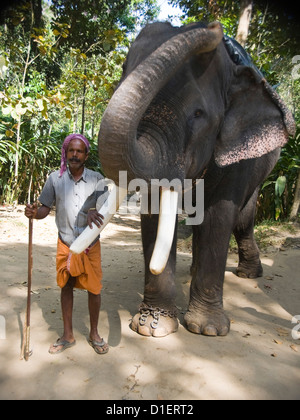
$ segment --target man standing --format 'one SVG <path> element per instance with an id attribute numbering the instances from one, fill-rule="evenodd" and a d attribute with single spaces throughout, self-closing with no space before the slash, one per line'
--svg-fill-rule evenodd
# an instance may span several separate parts
<path id="1" fill-rule="evenodd" d="M 28 204 L 25 209 L 25 214 L 28 218 L 43 219 L 48 215 L 54 204 L 56 208 L 56 223 L 58 230 L 58 240 L 56 264 L 57 274 L 57 282 L 61 289 L 61 302 L 64 330 L 63 335 L 49 348 L 49 353 L 57 354 L 76 344 L 73 332 L 72 316 L 73 306 L 73 287 L 88 290 L 88 304 L 90 319 L 90 333 L 88 342 L 98 354 L 104 354 L 108 352 L 110 346 L 98 335 L 98 323 L 101 304 L 102 275 L 101 262 L 101 253 L 99 237 L 80 255 L 72 255 L 69 250 L 72 243 L 83 231 L 89 225 L 92 229 L 92 223 L 99 227 L 101 226 L 103 217 L 96 209 L 96 203 L 100 195 L 104 199 L 107 194 L 102 181 L 103 175 L 85 168 L 85 163 L 88 157 L 90 145 L 87 139 L 79 134 L 71 134 L 65 138 L 62 148 L 61 168 L 50 175 L 39 198 L 40 208 L 36 203 L 32 205 Z"/>

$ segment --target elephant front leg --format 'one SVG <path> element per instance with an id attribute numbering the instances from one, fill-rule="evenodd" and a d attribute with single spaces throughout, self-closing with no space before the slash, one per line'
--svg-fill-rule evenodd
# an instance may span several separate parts
<path id="1" fill-rule="evenodd" d="M 216 287 L 208 289 L 191 286 L 191 290 L 190 301 L 188 310 L 185 316 L 185 322 L 189 331 L 196 334 L 201 334 L 209 336 L 226 336 L 230 330 L 230 321 L 223 309 L 222 298 L 222 290 Z"/>
<path id="2" fill-rule="evenodd" d="M 233 209 L 220 208 L 206 212 L 203 224 L 200 226 L 194 226 L 193 231 L 194 236 L 193 241 L 193 261 L 192 280 L 190 292 L 190 300 L 188 310 L 185 316 L 185 320 L 188 330 L 194 333 L 212 336 L 223 336 L 227 335 L 230 329 L 230 321 L 223 309 L 223 287 L 229 242 L 234 218 Z M 227 214 L 231 214 L 231 216 L 223 217 Z"/>
<path id="3" fill-rule="evenodd" d="M 149 266 L 156 238 L 156 234 L 158 225 L 158 215 L 141 215 L 141 222 L 143 247 L 145 262 L 145 279 L 144 300 L 140 306 L 139 311 L 133 318 L 130 327 L 136 332 L 142 335 L 146 336 L 163 337 L 177 331 L 179 323 L 176 314 L 176 308 L 175 301 L 176 297 L 175 280 L 176 256 L 176 246 L 177 240 L 176 229 L 170 256 L 166 268 L 160 275 L 153 275 L 150 271 Z"/>

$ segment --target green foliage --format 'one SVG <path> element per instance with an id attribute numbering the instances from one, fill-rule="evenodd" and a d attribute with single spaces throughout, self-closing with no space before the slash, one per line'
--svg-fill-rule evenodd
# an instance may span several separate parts
<path id="1" fill-rule="evenodd" d="M 105 0 L 98 1 L 86 0 L 54 0 L 47 2 L 40 0 L 25 0 L 6 10 L 1 18 L 0 31 L 0 177 L 0 202 L 25 202 L 31 186 L 36 195 L 44 183 L 48 173 L 59 166 L 61 145 L 65 136 L 72 132 L 81 132 L 88 137 L 92 145 L 88 166 L 101 171 L 97 157 L 97 137 L 102 115 L 120 77 L 128 43 L 127 35 L 138 25 L 157 15 L 156 0 L 123 0 L 119 1 Z"/>
<path id="2" fill-rule="evenodd" d="M 138 28 L 156 17 L 159 9 L 155 0 L 54 0 L 50 2 L 42 0 L 24 0 L 1 13 L 0 24 L 0 202 L 26 201 L 30 187 L 37 195 L 49 172 L 59 167 L 61 142 L 69 132 L 81 132 L 88 137 L 92 145 L 88 166 L 93 169 L 100 170 L 97 148 L 97 137 L 102 115 L 121 75 L 123 63 L 131 38 Z M 299 55 L 299 27 L 294 15 L 278 10 L 274 1 L 255 0 L 246 48 L 270 83 L 274 85 L 283 99 L 293 110 L 298 125 L 297 136 L 289 142 L 283 150 L 279 162 L 261 190 L 258 207 L 258 219 L 284 219 L 288 217 L 293 202 L 299 165 L 300 147 L 300 84 L 292 57 Z M 226 34 L 234 37 L 237 31 L 240 11 L 240 2 L 233 0 L 169 0 L 170 4 L 179 5 L 185 14 L 185 22 L 220 20 Z"/>
<path id="3" fill-rule="evenodd" d="M 215 21 L 219 21 L 222 23 L 225 33 L 230 36 L 234 36 L 237 31 L 240 7 L 239 2 L 235 1 L 220 0 L 216 1 L 208 0 L 170 0 L 170 3 L 174 5 L 179 5 L 184 12 L 186 16 L 183 23 L 188 23 L 197 21 L 201 21 L 207 23 Z"/>
<path id="4" fill-rule="evenodd" d="M 257 218 L 259 221 L 268 219 L 281 220 L 287 220 L 289 216 L 293 203 L 298 175 L 300 168 L 300 127 L 298 127 L 295 139 L 290 139 L 289 143 L 283 148 L 279 159 L 276 166 L 269 177 L 265 182 L 262 187 L 259 199 L 257 213 Z"/>

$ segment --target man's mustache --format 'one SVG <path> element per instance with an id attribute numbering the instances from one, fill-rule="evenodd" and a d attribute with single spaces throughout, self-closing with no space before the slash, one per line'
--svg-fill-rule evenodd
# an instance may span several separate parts
<path id="1" fill-rule="evenodd" d="M 77 158 L 72 158 L 68 160 L 70 161 L 68 162 L 76 163 L 80 163 L 80 160 Z"/>

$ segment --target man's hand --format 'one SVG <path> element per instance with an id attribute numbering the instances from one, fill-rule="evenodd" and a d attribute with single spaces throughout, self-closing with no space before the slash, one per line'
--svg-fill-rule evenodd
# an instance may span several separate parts
<path id="1" fill-rule="evenodd" d="M 104 216 L 103 216 L 95 209 L 90 209 L 88 212 L 88 224 L 91 229 L 93 228 L 92 223 L 94 223 L 99 229 L 103 223 Z"/>
<path id="2" fill-rule="evenodd" d="M 25 208 L 25 216 L 28 218 L 32 218 L 32 219 L 36 218 L 37 212 L 38 212 L 38 208 L 37 203 L 33 203 L 35 204 L 27 204 Z"/>
<path id="3" fill-rule="evenodd" d="M 49 215 L 51 209 L 49 207 L 42 205 L 42 206 L 38 208 L 38 204 L 36 203 L 32 204 L 27 204 L 25 208 L 25 216 L 29 218 L 36 219 L 43 219 Z"/>

